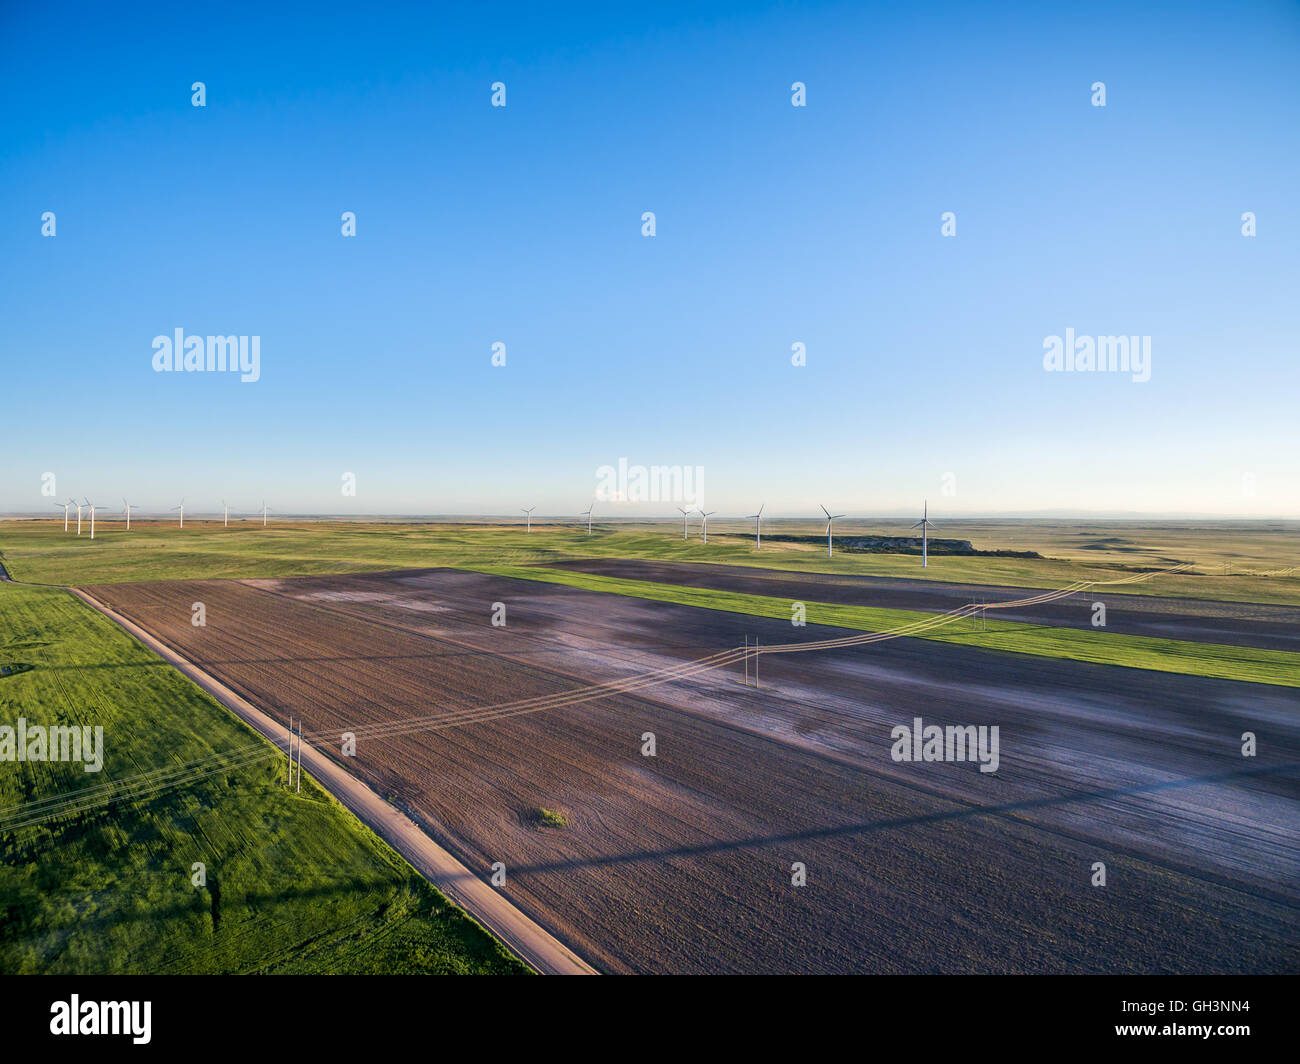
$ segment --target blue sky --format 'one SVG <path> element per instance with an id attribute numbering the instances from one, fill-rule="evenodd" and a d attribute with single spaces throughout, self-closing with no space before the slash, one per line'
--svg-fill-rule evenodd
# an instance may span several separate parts
<path id="1" fill-rule="evenodd" d="M 58 494 L 165 509 L 186 495 L 188 510 L 251 509 L 264 497 L 281 513 L 577 512 L 590 503 L 601 465 L 700 466 L 708 509 L 781 513 L 901 513 L 927 497 L 945 514 L 1073 509 L 1300 516 L 1300 252 L 1300 4 L 1204 5 L 744 4 L 445 7 L 321 6 L 278 15 L 268 5 L 140 9 L 8 4 L 0 18 L 0 310 L 4 378 L 0 512 L 45 510 L 41 475 L 56 473 Z M 262 379 L 152 371 L 152 339 L 180 327 L 188 333 L 260 336 Z M 1151 378 L 1043 371 L 1043 340 L 1066 332 L 1151 336 Z M 672 513 L 666 502 L 600 506 L 608 514 Z M 356 212 L 357 237 L 340 235 L 342 211 Z M 807 84 L 807 107 L 791 107 L 792 82 Z M 191 107 L 192 82 L 206 83 L 207 107 Z M 940 235 L 942 212 L 956 212 L 957 236 Z M 1092 82 L 1106 82 L 1106 107 L 1091 106 Z M 44 211 L 56 212 L 57 236 L 40 235 Z M 656 236 L 641 236 L 642 212 L 656 212 Z M 506 83 L 507 107 L 490 106 L 495 81 Z M 1240 235 L 1244 211 L 1256 213 L 1257 236 Z M 806 344 L 807 366 L 791 366 L 793 342 Z M 489 364 L 495 341 L 506 343 L 506 366 Z M 343 473 L 356 474 L 357 496 L 341 496 Z"/>

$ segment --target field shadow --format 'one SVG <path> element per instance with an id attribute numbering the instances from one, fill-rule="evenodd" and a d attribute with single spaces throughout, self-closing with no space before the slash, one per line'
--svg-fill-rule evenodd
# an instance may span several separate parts
<path id="1" fill-rule="evenodd" d="M 706 856 L 734 851 L 805 842 L 985 817 L 999 817 L 1039 809 L 1181 789 L 1254 777 L 1284 774 L 1300 770 L 1300 761 L 1282 765 L 1241 769 L 1235 771 L 1119 788 L 1091 790 L 989 806 L 968 806 L 940 812 L 812 829 L 737 840 L 726 840 L 626 854 L 612 855 L 520 866 L 513 870 L 515 874 L 556 872 L 587 866 L 609 866 L 682 857 Z"/>

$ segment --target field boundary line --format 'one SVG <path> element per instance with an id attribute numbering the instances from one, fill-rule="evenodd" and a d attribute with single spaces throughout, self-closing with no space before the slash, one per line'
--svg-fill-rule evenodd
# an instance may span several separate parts
<path id="1" fill-rule="evenodd" d="M 334 763 L 308 743 L 303 743 L 301 756 L 312 777 L 436 887 L 473 917 L 515 954 L 541 974 L 597 974 L 596 970 L 443 848 L 405 814 L 391 805 L 370 787 Z M 69 591 L 157 654 L 248 725 L 275 744 L 287 748 L 289 730 L 200 667 L 167 646 L 138 625 L 77 587 Z"/>

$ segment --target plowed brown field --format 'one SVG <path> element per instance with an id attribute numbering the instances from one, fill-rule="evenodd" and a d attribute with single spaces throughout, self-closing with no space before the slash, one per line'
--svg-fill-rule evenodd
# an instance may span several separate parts
<path id="1" fill-rule="evenodd" d="M 1300 809 L 1300 735 L 1294 693 L 1284 689 L 1047 660 L 910 640 L 763 660 L 762 688 L 744 688 L 739 667 L 649 689 L 507 718 L 452 722 L 459 713 L 641 673 L 738 645 L 746 633 L 770 643 L 790 641 L 789 625 L 475 574 L 436 570 L 294 580 L 136 584 L 88 589 L 281 720 L 293 715 L 327 749 L 485 877 L 503 861 L 511 900 L 605 971 L 1294 971 L 1300 945 L 1300 852 L 1292 826 Z M 1000 724 L 1002 766 L 994 775 L 968 764 L 896 764 L 889 758 L 889 729 L 918 715 L 933 723 Z M 1269 739 L 1259 758 L 1243 762 L 1235 738 L 1250 724 Z M 339 755 L 339 735 L 359 732 L 356 758 Z M 1089 885 L 1095 860 L 1108 866 L 1107 887 Z M 807 886 L 791 886 L 792 862 L 807 865 Z M 657 757 L 640 754 L 645 731 L 656 734 Z M 566 827 L 544 826 L 541 809 L 562 813 Z M 191 625 L 191 605 L 202 601 L 207 627 Z M 506 605 L 506 627 L 490 625 L 495 602 Z M 420 731 L 394 725 L 425 717 Z"/>

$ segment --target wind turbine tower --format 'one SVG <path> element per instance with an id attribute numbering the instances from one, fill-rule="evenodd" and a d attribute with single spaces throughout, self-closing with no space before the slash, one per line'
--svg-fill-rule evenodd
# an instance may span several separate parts
<path id="1" fill-rule="evenodd" d="M 761 549 L 761 515 L 766 503 L 760 505 L 759 511 L 753 515 L 747 515 L 755 520 L 756 549 Z"/>
<path id="2" fill-rule="evenodd" d="M 685 542 L 688 538 L 688 516 L 690 511 L 684 508 L 678 507 L 683 516 L 683 539 Z"/>
<path id="3" fill-rule="evenodd" d="M 823 504 L 822 508 L 827 518 L 826 531 L 828 543 L 828 558 L 833 557 L 833 547 L 832 528 L 833 520 L 842 518 L 846 515 L 831 515 Z"/>
<path id="4" fill-rule="evenodd" d="M 583 512 L 580 516 L 587 516 L 587 530 L 589 537 L 592 533 L 592 512 L 594 508 L 594 501 L 587 511 Z"/>
<path id="5" fill-rule="evenodd" d="M 708 517 L 716 513 L 716 511 L 706 513 L 702 510 L 699 511 L 702 517 L 702 542 L 707 544 L 707 521 Z"/>
<path id="6" fill-rule="evenodd" d="M 95 504 L 91 503 L 86 499 L 83 504 L 89 508 L 90 516 L 90 539 L 93 540 L 95 535 L 95 512 L 96 508 Z"/>
<path id="7" fill-rule="evenodd" d="M 69 530 L 69 510 L 70 504 L 66 502 L 63 505 L 65 523 L 64 528 L 65 533 Z M 54 504 L 56 510 L 60 504 Z"/>
<path id="8" fill-rule="evenodd" d="M 77 507 L 77 536 L 81 535 L 82 511 L 82 504 L 76 503 L 74 499 L 71 503 Z"/>
<path id="9" fill-rule="evenodd" d="M 183 530 L 184 506 L 184 498 L 182 498 L 180 505 L 177 507 L 173 507 L 170 509 L 179 511 L 179 528 Z"/>
<path id="10" fill-rule="evenodd" d="M 531 532 L 531 514 L 536 508 L 535 506 L 530 508 L 521 508 L 522 512 L 525 512 L 526 516 L 526 532 Z"/>
<path id="11" fill-rule="evenodd" d="M 923 517 L 921 521 L 910 527 L 915 528 L 920 527 L 922 530 L 923 549 L 922 554 L 922 566 L 926 568 L 928 560 L 928 529 L 933 523 L 928 521 L 928 499 L 923 504 Z"/>

